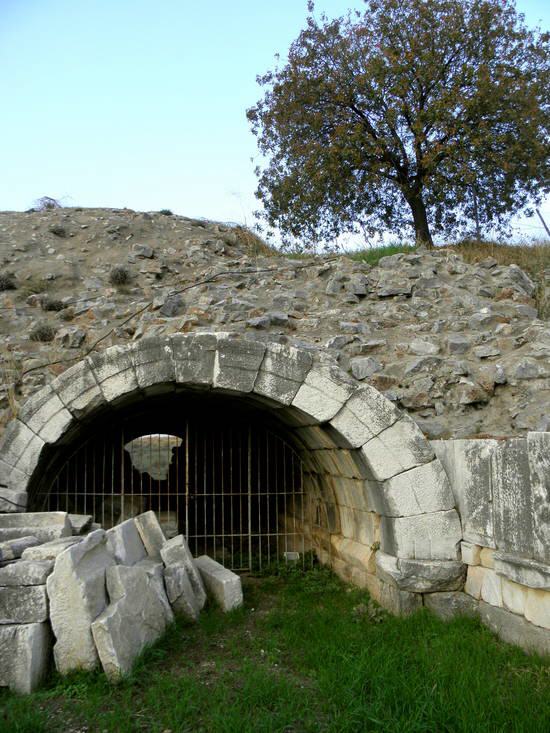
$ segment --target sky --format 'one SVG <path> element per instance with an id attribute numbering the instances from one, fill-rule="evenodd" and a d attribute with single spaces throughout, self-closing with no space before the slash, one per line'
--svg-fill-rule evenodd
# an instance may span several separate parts
<path id="1" fill-rule="evenodd" d="M 68 206 L 101 206 L 151 211 L 166 208 L 187 216 L 253 225 L 258 152 L 244 112 L 262 96 L 255 77 L 273 67 L 276 53 L 284 54 L 305 23 L 307 0 L 209 0 L 19 0 L 0 0 L 0 87 L 3 101 L 0 119 L 0 210 L 27 210 L 39 196 L 52 196 Z M 550 3 L 540 0 L 518 0 L 517 5 L 529 24 L 550 28 Z M 336 17 L 351 8 L 364 8 L 363 0 L 317 0 L 315 9 Z M 519 223 L 522 234 L 544 235 L 537 218 Z M 550 223 L 550 200 L 541 209 Z"/>

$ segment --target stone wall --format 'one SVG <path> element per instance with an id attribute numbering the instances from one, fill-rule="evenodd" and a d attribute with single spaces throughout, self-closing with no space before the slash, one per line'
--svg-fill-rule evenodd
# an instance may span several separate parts
<path id="1" fill-rule="evenodd" d="M 464 591 L 468 598 L 459 600 L 461 607 L 480 614 L 483 621 L 507 641 L 519 644 L 527 650 L 550 653 L 550 433 L 530 433 L 524 438 L 501 440 L 473 440 L 433 441 L 434 448 L 449 477 L 461 518 L 462 527 L 461 558 L 468 568 Z M 430 599 L 427 606 L 438 600 Z"/>

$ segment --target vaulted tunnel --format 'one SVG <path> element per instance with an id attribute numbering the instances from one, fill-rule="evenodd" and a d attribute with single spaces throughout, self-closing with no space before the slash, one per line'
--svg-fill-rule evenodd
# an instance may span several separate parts
<path id="1" fill-rule="evenodd" d="M 72 509 L 92 514 L 106 526 L 146 507 L 158 512 L 168 533 L 184 531 L 197 552 L 209 551 L 236 569 L 291 552 L 313 552 L 345 578 L 366 587 L 383 602 L 388 585 L 409 571 L 403 566 L 413 561 L 416 574 L 432 574 L 434 562 L 455 573 L 460 523 L 444 470 L 415 424 L 372 387 L 356 383 L 330 362 L 313 358 L 310 352 L 276 344 L 264 344 L 235 335 L 220 334 L 180 335 L 144 340 L 127 348 L 114 347 L 93 355 L 68 370 L 29 400 L 7 429 L 0 447 L 0 482 L 15 507 Z M 160 456 L 153 459 L 155 439 Z M 429 591 L 429 579 L 418 587 Z M 107 453 L 109 473 L 102 464 Z"/>

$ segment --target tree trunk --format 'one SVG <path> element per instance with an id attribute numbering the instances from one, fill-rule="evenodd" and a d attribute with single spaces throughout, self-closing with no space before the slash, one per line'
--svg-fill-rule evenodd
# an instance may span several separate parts
<path id="1" fill-rule="evenodd" d="M 407 197 L 407 201 L 412 211 L 415 231 L 415 237 L 417 245 L 423 245 L 429 248 L 433 248 L 433 242 L 428 223 L 426 209 L 420 193 L 411 197 Z"/>

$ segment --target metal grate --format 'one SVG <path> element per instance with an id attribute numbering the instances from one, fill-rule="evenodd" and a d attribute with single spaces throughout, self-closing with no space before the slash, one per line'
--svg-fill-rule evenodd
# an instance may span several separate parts
<path id="1" fill-rule="evenodd" d="M 35 508 L 45 510 L 63 510 L 72 513 L 91 514 L 105 529 L 149 509 L 155 511 L 167 537 L 184 533 L 194 555 L 209 554 L 230 568 L 240 571 L 254 570 L 281 559 L 304 560 L 307 548 L 303 532 L 304 522 L 303 471 L 300 457 L 280 436 L 263 427 L 251 424 L 212 425 L 197 419 L 187 419 L 177 433 L 134 436 L 126 425 L 87 440 L 66 458 L 52 480 L 39 487 L 33 502 Z"/>

